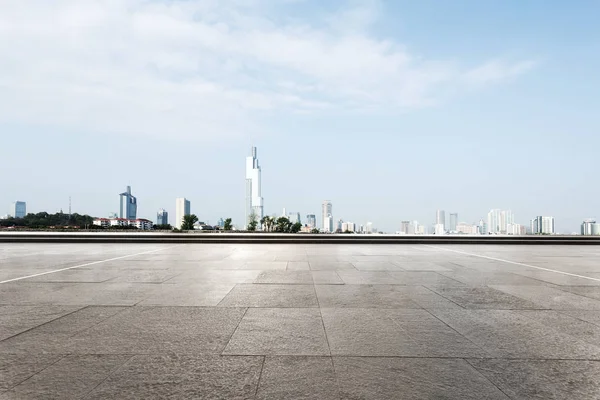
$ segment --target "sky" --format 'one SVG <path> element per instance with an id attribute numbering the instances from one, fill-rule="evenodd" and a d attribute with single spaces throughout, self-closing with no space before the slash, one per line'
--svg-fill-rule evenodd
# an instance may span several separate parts
<path id="1" fill-rule="evenodd" d="M 334 218 L 363 224 L 369 221 L 382 231 L 395 232 L 403 219 L 433 224 L 437 209 L 459 213 L 459 221 L 476 222 L 494 208 L 513 210 L 517 223 L 525 224 L 536 215 L 554 216 L 559 233 L 577 232 L 583 218 L 600 217 L 600 187 L 597 182 L 600 139 L 600 33 L 597 23 L 599 1 L 515 0 L 395 1 L 359 0 L 65 0 L 0 1 L 0 216 L 16 200 L 26 201 L 30 212 L 67 210 L 71 195 L 73 212 L 102 217 L 119 210 L 119 195 L 129 184 L 138 200 L 138 217 L 155 220 L 158 208 L 165 208 L 173 219 L 176 197 L 188 197 L 193 213 L 208 224 L 230 216 L 234 224 L 243 225 L 245 197 L 245 159 L 253 145 L 258 147 L 266 214 L 280 214 L 282 209 L 320 216 L 322 200 L 332 200 Z"/>

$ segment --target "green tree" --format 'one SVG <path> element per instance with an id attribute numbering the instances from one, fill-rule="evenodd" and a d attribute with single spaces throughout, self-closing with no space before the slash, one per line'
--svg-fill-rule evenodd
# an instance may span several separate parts
<path id="1" fill-rule="evenodd" d="M 312 234 L 319 234 L 320 232 L 321 231 L 317 228 L 313 228 L 310 232 Z"/>
<path id="2" fill-rule="evenodd" d="M 258 224 L 257 216 L 254 211 L 253 211 L 249 217 L 248 222 L 247 230 L 252 232 L 257 230 L 256 229 Z"/>
<path id="3" fill-rule="evenodd" d="M 181 228 L 181 230 L 192 230 L 194 229 L 194 225 L 197 221 L 198 223 L 198 217 L 194 214 L 190 214 L 192 215 L 185 215 L 183 218 L 183 222 Z"/>
<path id="4" fill-rule="evenodd" d="M 230 218 L 226 218 L 224 222 L 224 230 L 227 231 L 231 231 L 232 229 L 232 219 Z"/>
<path id="5" fill-rule="evenodd" d="M 276 232 L 280 232 L 284 233 L 288 232 L 288 234 L 291 230 L 292 224 L 290 220 L 286 217 L 279 217 L 275 222 L 275 228 Z"/>
<path id="6" fill-rule="evenodd" d="M 291 227 L 290 232 L 293 233 L 298 233 L 301 229 L 302 228 L 302 224 L 299 222 L 295 222 Z"/>

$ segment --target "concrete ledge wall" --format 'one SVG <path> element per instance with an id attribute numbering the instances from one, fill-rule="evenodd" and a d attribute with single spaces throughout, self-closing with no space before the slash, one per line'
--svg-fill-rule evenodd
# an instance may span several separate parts
<path id="1" fill-rule="evenodd" d="M 600 236 L 428 236 L 384 235 L 375 234 L 371 235 L 321 234 L 317 235 L 309 234 L 250 234 L 220 233 L 216 234 L 200 233 L 90 233 L 86 232 L 72 233 L 26 232 L 0 232 L 0 243 L 151 243 L 252 243 L 259 244 L 264 243 L 307 244 L 475 244 L 490 245 L 494 244 L 515 245 L 600 245 Z"/>

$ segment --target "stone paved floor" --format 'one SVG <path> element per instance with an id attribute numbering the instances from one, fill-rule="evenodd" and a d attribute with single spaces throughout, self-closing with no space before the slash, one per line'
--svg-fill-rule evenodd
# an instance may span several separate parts
<path id="1" fill-rule="evenodd" d="M 145 398 L 308 399 L 600 399 L 600 246 L 573 246 L 279 245 L 48 245 L 0 244 L 0 399 L 134 399 Z"/>

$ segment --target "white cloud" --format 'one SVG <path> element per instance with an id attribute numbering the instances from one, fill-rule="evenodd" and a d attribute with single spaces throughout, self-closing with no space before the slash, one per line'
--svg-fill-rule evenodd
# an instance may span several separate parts
<path id="1" fill-rule="evenodd" d="M 141 0 L 30 0 L 3 3 L 0 15 L 0 37 L 11 39 L 0 41 L 0 51 L 4 61 L 0 63 L 0 121 L 35 123 L 106 132 L 160 135 L 202 138 L 260 132 L 254 116 L 278 112 L 325 113 L 332 109 L 351 110 L 393 110 L 420 107 L 435 102 L 437 92 L 464 83 L 492 83 L 521 74 L 533 66 L 528 62 L 504 63 L 493 61 L 469 69 L 441 60 L 424 60 L 410 53 L 398 42 L 374 38 L 367 29 L 377 19 L 381 6 L 377 1 L 352 2 L 353 6 L 337 14 L 323 17 L 327 24 L 315 25 L 308 21 L 280 22 L 268 16 L 274 0 L 145 1 Z"/>

